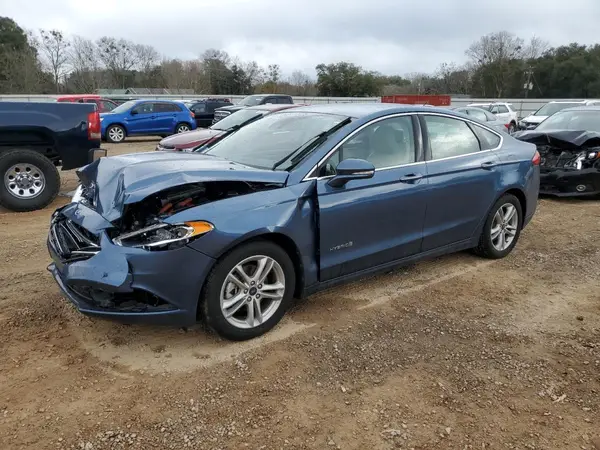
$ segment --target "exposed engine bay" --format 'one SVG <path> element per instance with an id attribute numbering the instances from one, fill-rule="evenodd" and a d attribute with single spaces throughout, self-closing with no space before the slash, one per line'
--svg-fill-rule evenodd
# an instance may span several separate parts
<path id="1" fill-rule="evenodd" d="M 516 136 L 519 140 L 535 144 L 541 157 L 540 166 L 541 173 L 540 188 L 540 193 L 559 196 L 582 195 L 596 195 L 600 193 L 600 133 L 589 131 L 560 130 L 544 132 L 532 130 L 521 133 Z"/>
<path id="2" fill-rule="evenodd" d="M 122 218 L 117 225 L 121 233 L 130 233 L 157 224 L 163 219 L 187 209 L 209 203 L 229 198 L 282 187 L 278 183 L 257 183 L 241 181 L 211 181 L 209 182 L 202 182 L 173 187 L 156 193 L 137 203 L 127 205 Z"/>

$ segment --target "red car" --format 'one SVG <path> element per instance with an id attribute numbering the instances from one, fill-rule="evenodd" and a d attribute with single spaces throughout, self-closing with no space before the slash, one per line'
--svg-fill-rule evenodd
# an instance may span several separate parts
<path id="1" fill-rule="evenodd" d="M 104 98 L 98 95 L 92 94 L 76 94 L 74 95 L 66 95 L 57 97 L 56 100 L 58 102 L 67 102 L 90 103 L 95 103 L 97 107 L 99 113 L 108 112 L 112 111 L 117 105 L 114 101 Z"/>
<path id="2" fill-rule="evenodd" d="M 268 114 L 279 111 L 305 105 L 295 104 L 266 104 L 257 106 L 245 108 L 230 115 L 208 128 L 201 128 L 193 131 L 176 134 L 163 139 L 160 141 L 155 150 L 160 151 L 181 151 L 190 152 L 195 148 L 208 143 L 213 143 L 225 136 L 229 132 L 241 127 Z"/>

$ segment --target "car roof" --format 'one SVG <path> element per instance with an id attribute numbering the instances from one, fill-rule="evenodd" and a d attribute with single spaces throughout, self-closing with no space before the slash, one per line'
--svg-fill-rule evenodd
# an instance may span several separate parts
<path id="1" fill-rule="evenodd" d="M 595 105 L 592 105 L 588 106 L 580 106 L 568 108 L 564 109 L 558 112 L 578 111 L 596 111 L 600 112 L 600 104 L 599 106 Z"/>
<path id="2" fill-rule="evenodd" d="M 265 97 L 269 96 L 280 97 L 291 97 L 290 95 L 286 94 L 273 94 L 267 93 L 265 94 L 253 94 L 248 96 L 251 97 Z"/>
<path id="3" fill-rule="evenodd" d="M 393 113 L 412 112 L 437 112 L 447 114 L 449 110 L 444 108 L 429 106 L 423 106 L 389 103 L 379 103 L 344 103 L 316 104 L 308 106 L 303 106 L 296 108 L 290 112 L 301 112 L 327 114 L 337 115 L 356 118 L 360 118 L 383 112 Z M 286 110 L 281 113 L 286 113 Z"/>
<path id="4" fill-rule="evenodd" d="M 269 104 L 267 105 L 259 105 L 246 108 L 244 109 L 253 110 L 276 111 L 297 107 L 304 106 L 306 105 L 298 104 Z"/>

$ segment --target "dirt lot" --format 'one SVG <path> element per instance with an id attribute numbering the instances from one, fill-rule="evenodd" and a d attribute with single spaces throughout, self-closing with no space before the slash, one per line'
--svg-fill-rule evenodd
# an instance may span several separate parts
<path id="1" fill-rule="evenodd" d="M 118 325 L 81 316 L 66 302 L 45 268 L 49 262 L 45 241 L 50 212 L 68 200 L 63 197 L 41 212 L 18 214 L 0 210 L 0 413 L 0 449 L 329 449 L 600 449 L 600 203 L 542 200 L 532 224 L 524 232 L 514 253 L 502 261 L 490 262 L 465 254 L 453 255 L 312 296 L 296 306 L 276 329 L 263 338 L 241 344 L 222 341 L 199 327 L 187 330 Z M 148 140 L 108 147 L 111 154 L 152 149 L 156 143 Z M 64 173 L 63 191 L 76 186 L 74 173 Z"/>

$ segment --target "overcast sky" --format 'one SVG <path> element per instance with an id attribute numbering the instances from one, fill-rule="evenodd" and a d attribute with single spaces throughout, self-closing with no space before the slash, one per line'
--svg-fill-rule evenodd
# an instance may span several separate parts
<path id="1" fill-rule="evenodd" d="M 54 28 L 93 39 L 106 35 L 125 38 L 140 43 L 152 45 L 161 53 L 170 57 L 195 58 L 208 48 L 220 48 L 245 60 L 255 60 L 262 65 L 278 63 L 286 75 L 299 68 L 314 77 L 314 65 L 345 60 L 388 74 L 404 74 L 412 72 L 431 72 L 443 61 L 465 62 L 464 50 L 480 36 L 494 31 L 508 30 L 526 39 L 536 35 L 556 45 L 572 42 L 591 44 L 599 41 L 600 0 L 300 0 L 65 0 L 0 0 L 0 15 L 12 17 L 18 24 L 27 29 Z"/>

